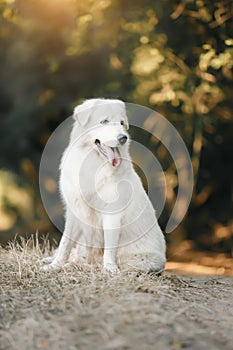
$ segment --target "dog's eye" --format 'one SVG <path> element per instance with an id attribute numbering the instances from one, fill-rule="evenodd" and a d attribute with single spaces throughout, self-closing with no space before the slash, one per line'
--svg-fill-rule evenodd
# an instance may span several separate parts
<path id="1" fill-rule="evenodd" d="M 125 124 L 123 120 L 119 123 L 123 126 L 125 125 L 123 124 Z"/>
<path id="2" fill-rule="evenodd" d="M 105 119 L 100 122 L 101 124 L 105 124 L 109 123 L 109 120 Z"/>

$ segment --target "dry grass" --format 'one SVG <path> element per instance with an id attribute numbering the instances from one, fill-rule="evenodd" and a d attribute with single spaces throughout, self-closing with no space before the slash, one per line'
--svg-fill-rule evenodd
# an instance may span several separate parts
<path id="1" fill-rule="evenodd" d="M 67 268 L 59 273 L 39 273 L 40 261 L 41 257 L 48 254 L 49 247 L 46 242 L 42 248 L 30 240 L 23 243 L 23 247 L 15 243 L 8 250 L 0 249 L 1 277 L 0 304 L 0 349 L 22 349 L 26 350 L 41 349 L 66 349 L 70 350 L 81 349 L 155 349 L 162 350 L 172 349 L 176 350 L 181 349 L 232 349 L 233 299 L 233 279 L 229 277 L 197 277 L 179 276 L 166 272 L 161 276 L 125 272 L 115 276 L 110 276 L 102 272 L 100 267 L 88 266 Z"/>

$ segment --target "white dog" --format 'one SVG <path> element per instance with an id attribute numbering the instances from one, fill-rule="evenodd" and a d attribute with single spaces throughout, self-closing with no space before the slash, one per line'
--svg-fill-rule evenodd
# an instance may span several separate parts
<path id="1" fill-rule="evenodd" d="M 166 262 L 165 255 L 166 246 L 163 234 L 158 224 L 153 207 L 143 187 L 140 179 L 134 169 L 129 154 L 129 136 L 127 132 L 128 124 L 124 102 L 119 100 L 103 99 L 90 99 L 75 108 L 73 117 L 75 121 L 73 127 L 69 144 L 63 155 L 60 167 L 60 190 L 65 208 L 65 229 L 59 247 L 54 256 L 46 260 L 47 264 L 41 269 L 46 270 L 60 269 L 70 258 L 72 248 L 77 245 L 76 252 L 80 257 L 93 258 L 96 252 L 103 251 L 103 269 L 114 273 L 118 271 L 119 267 L 132 267 L 144 272 L 154 271 L 159 272 L 163 270 Z"/>

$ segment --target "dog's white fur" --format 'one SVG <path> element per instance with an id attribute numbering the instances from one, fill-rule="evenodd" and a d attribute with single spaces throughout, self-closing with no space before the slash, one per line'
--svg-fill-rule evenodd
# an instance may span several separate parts
<path id="1" fill-rule="evenodd" d="M 166 250 L 164 237 L 156 219 L 155 212 L 138 176 L 133 168 L 129 153 L 129 138 L 123 146 L 118 143 L 118 134 L 128 136 L 127 131 L 128 124 L 124 102 L 119 100 L 91 99 L 76 107 L 74 111 L 74 123 L 69 144 L 63 155 L 60 167 L 60 189 L 65 208 L 65 229 L 57 252 L 43 268 L 43 270 L 51 270 L 61 268 L 70 258 L 72 248 L 77 245 L 76 252 L 79 258 L 84 256 L 93 261 L 94 256 L 102 249 L 103 253 L 103 268 L 111 272 L 117 272 L 119 266 L 123 268 L 132 267 L 144 272 L 154 271 L 159 272 L 163 270 L 166 262 L 165 255 Z M 118 147 L 122 160 L 120 165 L 115 167 L 99 152 L 95 142 L 96 138 L 106 145 L 113 147 Z M 108 123 L 103 121 L 108 118 Z"/>

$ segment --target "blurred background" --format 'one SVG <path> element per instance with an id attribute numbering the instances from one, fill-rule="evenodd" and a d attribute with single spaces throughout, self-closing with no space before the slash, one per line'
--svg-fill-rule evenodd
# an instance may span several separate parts
<path id="1" fill-rule="evenodd" d="M 175 270 L 189 262 L 189 270 L 205 268 L 220 274 L 233 274 L 233 208 L 232 204 L 233 188 L 233 117 L 233 5 L 232 0 L 189 0 L 175 1 L 133 0 L 0 0 L 0 167 L 0 242 L 3 246 L 16 235 L 36 234 L 40 236 L 48 234 L 51 240 L 59 241 L 61 235 L 50 222 L 41 202 L 38 181 L 38 169 L 43 148 L 54 129 L 71 114 L 74 107 L 86 98 L 97 97 L 116 98 L 150 107 L 163 115 L 177 128 L 185 142 L 192 160 L 195 180 L 193 196 L 187 215 L 177 229 L 167 235 L 168 249 L 168 259 Z M 169 184 L 165 208 L 160 218 L 162 229 L 166 226 L 170 211 L 175 202 L 177 187 L 177 176 L 175 168 L 168 160 L 169 156 L 161 144 L 142 134 L 138 136 L 148 148 L 155 152 L 165 171 Z M 48 193 L 57 193 L 57 186 L 53 179 L 48 178 L 47 187 Z"/>

